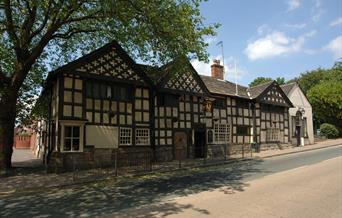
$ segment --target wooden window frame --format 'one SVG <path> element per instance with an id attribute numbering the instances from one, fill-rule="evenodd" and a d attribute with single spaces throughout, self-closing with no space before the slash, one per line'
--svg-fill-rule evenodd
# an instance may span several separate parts
<path id="1" fill-rule="evenodd" d="M 132 128 L 126 127 L 120 127 L 119 132 L 119 143 L 120 145 L 129 146 L 133 145 L 132 140 L 132 134 L 133 136 Z M 128 143 L 122 143 L 122 142 L 124 138 L 127 139 L 128 139 L 130 140 L 126 142 Z M 125 135 L 125 133 L 128 133 L 129 131 L 129 135 Z"/>
<path id="2" fill-rule="evenodd" d="M 150 129 L 146 128 L 136 128 L 135 131 L 135 141 L 136 145 L 150 145 Z M 142 141 L 144 142 L 139 142 Z M 142 139 L 144 140 L 141 140 Z"/>
<path id="3" fill-rule="evenodd" d="M 65 121 L 61 122 L 61 147 L 60 151 L 64 153 L 74 153 L 83 152 L 84 146 L 84 122 L 68 121 Z M 79 127 L 79 150 L 72 150 L 72 145 L 70 150 L 66 150 L 64 149 L 65 145 L 65 127 Z"/>

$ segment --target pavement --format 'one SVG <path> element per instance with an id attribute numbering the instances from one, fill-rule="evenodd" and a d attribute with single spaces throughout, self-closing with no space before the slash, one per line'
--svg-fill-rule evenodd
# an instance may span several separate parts
<path id="1" fill-rule="evenodd" d="M 79 185 L 52 188 L 48 189 L 42 188 L 38 191 L 13 193 L 0 196 L 0 217 L 157 217 L 175 216 L 184 217 L 199 217 L 203 216 L 224 217 L 341 217 L 340 208 L 342 161 L 342 146 L 332 146 L 327 148 L 264 158 L 257 158 L 246 161 L 237 161 L 230 164 L 190 169 L 186 171 L 175 171 L 158 175 L 153 174 L 131 178 L 126 178 L 120 181 L 115 179 Z"/>
<path id="2" fill-rule="evenodd" d="M 63 187 L 85 183 L 101 181 L 102 180 L 124 180 L 126 177 L 113 178 L 113 174 L 106 174 L 106 172 L 101 170 L 97 170 L 77 172 L 76 176 L 73 172 L 58 174 L 46 174 L 43 168 L 34 168 L 39 166 L 39 160 L 32 159 L 31 155 L 19 150 L 14 153 L 14 166 L 19 166 L 19 170 L 15 175 L 7 177 L 0 177 L 0 196 L 13 193 L 28 191 L 59 187 Z M 309 145 L 302 147 L 297 147 L 280 150 L 273 150 L 263 151 L 259 153 L 253 153 L 253 159 L 261 159 L 294 153 L 298 153 L 312 150 L 321 149 L 333 146 L 342 145 L 342 139 L 337 139 L 333 140 L 326 140 L 313 145 Z M 214 163 L 214 165 L 221 164 L 229 164 L 233 162 L 241 160 L 241 158 L 234 159 L 231 159 L 225 162 Z M 158 174 L 158 170 L 153 172 L 145 172 L 145 174 Z M 26 168 L 21 168 L 25 164 L 32 167 Z M 172 168 L 169 170 L 173 171 L 178 168 Z M 209 166 L 212 164 L 208 163 L 204 166 Z M 183 168 L 184 171 L 190 168 Z M 247 157 L 247 161 L 251 158 Z M 130 177 L 133 175 L 127 175 Z"/>

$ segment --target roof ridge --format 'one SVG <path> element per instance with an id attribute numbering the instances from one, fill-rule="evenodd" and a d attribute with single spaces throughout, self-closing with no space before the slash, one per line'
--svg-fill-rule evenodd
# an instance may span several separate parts
<path id="1" fill-rule="evenodd" d="M 295 82 L 293 82 L 285 84 L 279 85 L 282 86 L 286 86 L 293 85 L 297 84 L 296 80 Z"/>

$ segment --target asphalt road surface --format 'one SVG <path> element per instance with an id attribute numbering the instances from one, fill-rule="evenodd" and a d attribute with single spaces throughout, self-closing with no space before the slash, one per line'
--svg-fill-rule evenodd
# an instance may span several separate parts
<path id="1" fill-rule="evenodd" d="M 215 167 L 205 168 L 189 172 L 178 172 L 173 174 L 154 177 L 128 180 L 118 183 L 111 182 L 50 190 L 4 196 L 0 196 L 0 217 L 123 217 L 224 217 L 342 217 L 342 145 L 318 150 L 264 159 L 256 160 Z"/>

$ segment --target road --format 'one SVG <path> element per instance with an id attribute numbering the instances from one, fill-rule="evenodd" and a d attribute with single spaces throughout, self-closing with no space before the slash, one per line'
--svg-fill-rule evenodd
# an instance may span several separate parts
<path id="1" fill-rule="evenodd" d="M 105 217 L 199 217 L 203 216 L 222 217 L 341 217 L 342 194 L 342 145 L 318 150 L 251 161 L 222 166 L 206 168 L 188 172 L 178 172 L 168 175 L 154 177 L 126 180 L 119 183 L 111 182 L 74 187 L 30 193 L 12 195 L 0 197 L 0 217 L 32 217 L 36 216 L 45 217 Z"/>

